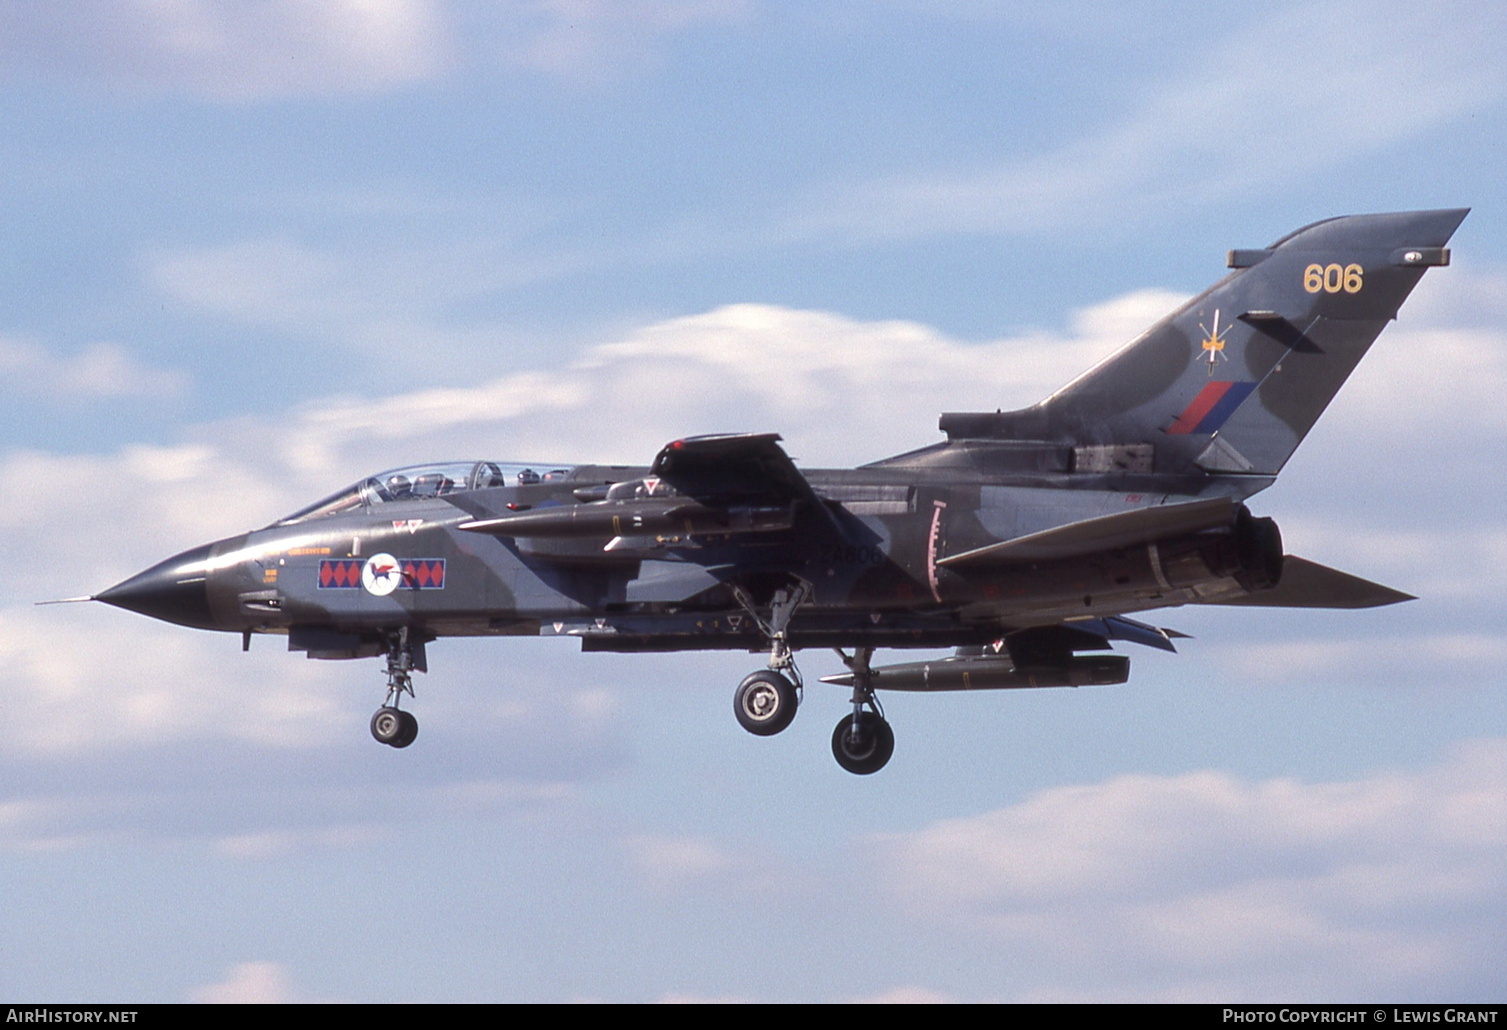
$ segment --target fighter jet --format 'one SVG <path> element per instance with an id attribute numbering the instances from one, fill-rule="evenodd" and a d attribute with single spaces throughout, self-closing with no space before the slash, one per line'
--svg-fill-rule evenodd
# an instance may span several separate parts
<path id="1" fill-rule="evenodd" d="M 399 749 L 414 743 L 413 673 L 427 671 L 427 645 L 447 636 L 573 636 L 588 653 L 737 649 L 769 656 L 733 691 L 735 719 L 752 735 L 775 735 L 792 723 L 804 694 L 795 654 L 811 647 L 836 649 L 848 672 L 823 679 L 851 688 L 850 705 L 833 730 L 832 751 L 844 770 L 869 775 L 889 762 L 895 741 L 878 693 L 1110 685 L 1128 680 L 1129 658 L 1105 653 L 1115 640 L 1171 650 L 1177 633 L 1129 617 L 1134 613 L 1189 604 L 1362 609 L 1411 599 L 1409 595 L 1286 553 L 1274 520 L 1253 514 L 1245 502 L 1270 484 L 1427 269 L 1450 263 L 1446 245 L 1467 209 L 1336 217 L 1301 228 L 1263 249 L 1230 250 L 1226 276 L 1044 401 L 1020 410 L 941 415 L 941 441 L 854 469 L 797 469 L 773 432 L 696 436 L 669 442 L 646 467 L 471 460 L 402 468 L 367 477 L 264 528 L 187 550 L 89 598 L 183 626 L 242 634 L 243 650 L 257 634 L 285 635 L 288 649 L 319 659 L 383 658 L 388 693 L 369 725 L 375 740 Z M 956 649 L 948 658 L 875 667 L 871 660 L 876 649 Z"/>

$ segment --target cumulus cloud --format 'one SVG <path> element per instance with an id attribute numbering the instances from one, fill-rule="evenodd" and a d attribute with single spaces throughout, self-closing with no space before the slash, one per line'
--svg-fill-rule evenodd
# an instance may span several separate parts
<path id="1" fill-rule="evenodd" d="M 297 989 L 290 969 L 284 964 L 267 961 L 249 961 L 235 964 L 227 970 L 224 978 L 218 982 L 195 988 L 189 993 L 189 1002 L 203 1004 L 306 1004 L 316 1001 Z"/>
<path id="2" fill-rule="evenodd" d="M 1279 640 L 1225 639 L 1199 645 L 1208 660 L 1229 675 L 1249 683 L 1348 682 L 1374 685 L 1397 684 L 1469 685 L 1475 687 L 1495 682 L 1507 657 L 1507 641 L 1490 632 L 1449 630 L 1398 633 L 1395 624 L 1385 638 L 1343 636 L 1344 630 L 1330 621 L 1304 630 L 1292 629 Z"/>
<path id="3" fill-rule="evenodd" d="M 328 743 L 343 731 L 350 714 L 325 684 L 329 677 L 310 662 L 286 662 L 270 677 L 263 660 L 237 661 L 239 641 L 228 635 L 185 632 L 138 619 L 113 618 L 81 605 L 66 608 L 0 608 L 0 661 L 25 688 L 15 700 L 11 753 L 81 753 L 150 743 L 155 746 L 207 733 L 278 748 Z M 184 670 L 213 669 L 201 682 L 185 679 Z"/>
<path id="4" fill-rule="evenodd" d="M 0 390 L 13 394 L 46 398 L 49 402 L 63 406 L 111 398 L 134 397 L 164 398 L 182 395 L 189 383 L 188 375 L 180 371 L 158 369 L 142 364 L 122 345 L 105 342 L 92 344 L 71 355 L 59 355 L 34 342 L 13 337 L 0 336 Z"/>
<path id="5" fill-rule="evenodd" d="M 849 1003 L 886 1005 L 907 1004 L 952 1004 L 961 1003 L 964 999 L 920 986 L 904 986 L 886 990 L 874 995 L 849 999 Z"/>
<path id="6" fill-rule="evenodd" d="M 622 845 L 640 877 L 654 889 L 665 890 L 684 887 L 691 884 L 724 878 L 729 875 L 741 864 L 739 858 L 709 838 L 687 835 L 636 834 L 624 838 Z"/>
<path id="7" fill-rule="evenodd" d="M 755 999 L 740 995 L 706 995 L 676 992 L 664 995 L 657 999 L 655 1003 L 670 1005 L 710 1005 L 714 1004 L 739 1005 L 755 1003 Z"/>
<path id="8" fill-rule="evenodd" d="M 1378 773 L 1349 782 L 1248 781 L 1215 770 L 1172 776 L 1125 776 L 1102 783 L 1046 790 L 1018 804 L 876 840 L 887 893 L 916 917 L 956 933 L 984 935 L 1007 961 L 1012 954 L 1053 970 L 1042 984 L 1064 996 L 1157 999 L 1333 999 L 1358 996 L 1416 997 L 1424 989 L 1457 1000 L 1486 1000 L 1500 991 L 1507 883 L 1498 854 L 1507 824 L 1507 739 L 1468 742 L 1435 766 L 1415 772 Z"/>
<path id="9" fill-rule="evenodd" d="M 380 669 L 374 663 L 312 663 L 261 640 L 251 655 L 240 655 L 229 637 L 199 656 L 166 646 L 161 665 L 153 653 L 169 641 L 138 622 L 101 641 L 40 632 L 15 664 L 20 688 L 6 706 L 13 739 L 0 761 L 7 787 L 0 805 L 0 825 L 7 850 L 57 850 L 103 841 L 168 840 L 199 845 L 227 858 L 256 862 L 312 851 L 358 849 L 399 836 L 417 822 L 549 819 L 556 827 L 573 818 L 581 785 L 618 769 L 626 758 L 618 721 L 604 718 L 594 691 L 565 681 L 583 678 L 579 670 L 554 675 L 546 663 L 500 696 L 487 675 L 496 664 L 477 648 L 454 642 L 434 669 L 444 674 L 444 691 L 423 692 L 421 747 L 399 754 L 374 746 L 361 730 L 380 697 Z M 76 681 L 36 667 L 34 650 L 72 647 L 65 665 L 83 670 Z"/>

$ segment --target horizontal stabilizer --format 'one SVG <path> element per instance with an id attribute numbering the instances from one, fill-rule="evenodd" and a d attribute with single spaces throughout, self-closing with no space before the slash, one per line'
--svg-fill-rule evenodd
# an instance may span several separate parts
<path id="1" fill-rule="evenodd" d="M 1224 497 L 1137 509 L 1080 521 L 1019 537 L 940 559 L 937 564 L 947 568 L 1002 565 L 1064 558 L 1149 543 L 1170 537 L 1230 526 L 1235 518 L 1237 503 Z"/>
<path id="2" fill-rule="evenodd" d="M 1356 609 L 1378 607 L 1416 599 L 1414 596 L 1289 554 L 1284 558 L 1280 581 L 1276 587 L 1239 598 L 1208 603 L 1235 606 L 1251 606 L 1344 609 Z"/>

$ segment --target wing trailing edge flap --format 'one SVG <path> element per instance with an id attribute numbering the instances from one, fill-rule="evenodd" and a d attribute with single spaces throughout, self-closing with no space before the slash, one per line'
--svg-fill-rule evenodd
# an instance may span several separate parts
<path id="1" fill-rule="evenodd" d="M 1251 606 L 1329 609 L 1358 609 L 1384 606 L 1416 599 L 1413 595 L 1292 555 L 1284 556 L 1281 578 L 1275 587 L 1253 593 L 1247 596 L 1205 603 L 1233 606 Z"/>
<path id="2" fill-rule="evenodd" d="M 1131 510 L 1075 522 L 943 558 L 936 564 L 951 568 L 985 567 L 1057 559 L 1150 543 L 1173 536 L 1230 526 L 1235 520 L 1238 503 L 1226 497 L 1214 498 Z"/>

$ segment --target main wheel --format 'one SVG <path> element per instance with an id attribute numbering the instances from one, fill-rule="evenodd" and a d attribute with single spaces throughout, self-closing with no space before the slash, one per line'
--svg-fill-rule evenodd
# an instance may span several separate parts
<path id="1" fill-rule="evenodd" d="M 846 716 L 837 723 L 832 738 L 832 750 L 838 764 L 847 771 L 859 775 L 873 774 L 885 766 L 893 754 L 895 741 L 893 732 L 887 721 L 871 711 L 864 711 L 856 717 Z"/>
<path id="2" fill-rule="evenodd" d="M 405 748 L 414 742 L 418 733 L 418 725 L 416 717 L 409 711 L 399 711 L 398 715 L 403 726 L 398 737 L 392 743 L 393 748 Z"/>
<path id="3" fill-rule="evenodd" d="M 753 735 L 767 736 L 777 734 L 789 726 L 795 716 L 798 704 L 795 687 L 781 674 L 772 670 L 761 670 L 746 677 L 735 691 L 734 706 L 735 716 L 742 727 Z"/>
<path id="4" fill-rule="evenodd" d="M 412 743 L 418 732 L 417 720 L 412 714 L 389 706 L 383 706 L 373 716 L 369 725 L 372 735 L 377 742 L 402 749 Z"/>

